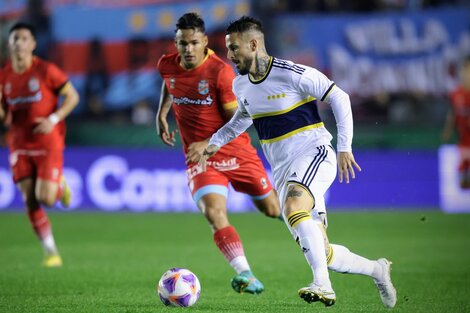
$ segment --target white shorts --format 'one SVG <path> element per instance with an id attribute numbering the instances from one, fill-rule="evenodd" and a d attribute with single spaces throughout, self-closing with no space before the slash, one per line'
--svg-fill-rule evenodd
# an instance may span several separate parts
<path id="1" fill-rule="evenodd" d="M 326 211 L 324 195 L 335 179 L 337 174 L 337 166 L 336 153 L 330 145 L 324 145 L 312 149 L 311 153 L 307 153 L 296 159 L 290 164 L 289 168 L 285 169 L 284 178 L 284 182 L 278 184 L 278 193 L 281 206 L 284 204 L 288 187 L 293 184 L 302 185 L 305 189 L 309 191 L 314 200 L 314 205 L 311 214 L 313 219 L 317 219 L 326 224 Z"/>

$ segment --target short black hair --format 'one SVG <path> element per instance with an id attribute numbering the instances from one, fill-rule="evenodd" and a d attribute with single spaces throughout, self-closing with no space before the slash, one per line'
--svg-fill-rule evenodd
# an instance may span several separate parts
<path id="1" fill-rule="evenodd" d="M 22 29 L 26 29 L 29 30 L 35 40 L 36 38 L 36 31 L 34 26 L 26 22 L 21 21 L 16 23 L 10 28 L 9 33 L 10 34 L 16 30 Z"/>
<path id="2" fill-rule="evenodd" d="M 226 30 L 226 34 L 237 33 L 243 33 L 251 30 L 255 30 L 264 33 L 262 25 L 260 21 L 252 17 L 246 16 L 242 16 L 242 17 L 235 21 L 230 23 L 227 28 Z"/>
<path id="3" fill-rule="evenodd" d="M 205 32 L 205 25 L 204 21 L 197 13 L 191 12 L 185 14 L 178 19 L 176 26 L 175 32 L 179 30 L 180 29 L 193 29 L 199 31 L 203 33 Z"/>

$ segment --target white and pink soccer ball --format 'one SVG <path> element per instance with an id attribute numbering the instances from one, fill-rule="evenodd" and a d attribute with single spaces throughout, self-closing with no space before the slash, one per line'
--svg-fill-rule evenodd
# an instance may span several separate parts
<path id="1" fill-rule="evenodd" d="M 196 275 L 187 269 L 177 268 L 172 268 L 164 273 L 160 279 L 157 288 L 158 294 L 162 302 L 167 306 L 190 307 L 196 303 L 200 295 L 200 289 L 201 291 L 200 283 Z"/>

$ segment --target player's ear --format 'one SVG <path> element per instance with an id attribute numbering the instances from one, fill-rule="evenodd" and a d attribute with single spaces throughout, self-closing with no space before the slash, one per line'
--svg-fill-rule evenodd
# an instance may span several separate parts
<path id="1" fill-rule="evenodd" d="M 207 35 L 204 35 L 203 42 L 205 48 L 208 44 L 208 39 Z"/>
<path id="2" fill-rule="evenodd" d="M 256 50 L 258 46 L 258 42 L 257 40 L 253 38 L 253 39 L 250 40 L 250 48 L 252 51 L 256 51 Z"/>

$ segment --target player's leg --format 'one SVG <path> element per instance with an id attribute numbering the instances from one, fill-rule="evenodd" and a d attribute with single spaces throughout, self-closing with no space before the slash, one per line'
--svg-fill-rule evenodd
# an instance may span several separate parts
<path id="1" fill-rule="evenodd" d="M 459 170 L 459 177 L 460 187 L 463 189 L 470 189 L 470 150 L 467 149 L 465 154 L 463 152 L 462 155 L 462 159 L 460 163 Z"/>
<path id="2" fill-rule="evenodd" d="M 194 200 L 199 208 L 206 218 L 213 232 L 213 238 L 216 245 L 231 267 L 236 271 L 237 275 L 233 278 L 231 283 L 234 290 L 241 293 L 245 292 L 255 294 L 261 293 L 264 289 L 262 283 L 253 275 L 244 251 L 242 242 L 235 228 L 230 224 L 227 214 L 227 207 L 228 181 L 226 177 L 213 169 L 208 167 L 207 172 L 198 174 L 194 177 L 190 177 L 190 187 Z"/>
<path id="3" fill-rule="evenodd" d="M 36 196 L 39 202 L 48 207 L 52 207 L 59 200 L 64 207 L 69 207 L 71 200 L 71 192 L 62 174 L 63 160 L 63 152 L 60 150 L 49 150 L 43 155 L 34 158 L 36 163 L 37 171 Z"/>
<path id="4" fill-rule="evenodd" d="M 327 306 L 333 305 L 336 300 L 336 296 L 332 288 L 329 276 L 325 251 L 325 246 L 323 234 L 320 226 L 316 221 L 312 219 L 309 212 L 314 203 L 314 200 L 309 192 L 302 185 L 292 184 L 287 187 L 287 191 L 284 204 L 284 213 L 286 222 L 298 238 L 298 242 L 313 273 L 313 282 L 307 287 L 299 289 L 299 294 L 305 301 L 310 302 L 320 301 Z"/>
<path id="5" fill-rule="evenodd" d="M 321 222 L 311 217 L 320 214 L 324 215 L 325 211 L 321 204 L 325 193 L 335 178 L 336 174 L 336 159 L 335 154 L 331 147 L 322 146 L 311 150 L 310 154 L 297 159 L 282 176 L 287 177 L 286 188 L 280 190 L 281 199 L 284 203 L 283 210 L 284 218 L 295 238 L 298 238 L 298 242 L 313 272 L 313 282 L 308 286 L 299 290 L 299 295 L 307 302 L 321 301 L 327 306 L 335 304 L 336 296 L 332 288 L 328 271 L 326 255 L 326 244 Z"/>
<path id="6" fill-rule="evenodd" d="M 44 251 L 44 256 L 43 265 L 47 267 L 54 267 L 62 265 L 62 261 L 59 255 L 52 232 L 51 225 L 44 209 L 40 205 L 36 198 L 35 191 L 35 183 L 34 179 L 29 177 L 21 180 L 16 184 L 22 194 L 25 203 L 28 216 L 34 231 L 42 246 Z"/>
<path id="7" fill-rule="evenodd" d="M 262 163 L 255 151 L 247 150 L 249 151 L 238 156 L 239 168 L 231 171 L 227 171 L 226 174 L 235 190 L 249 195 L 259 211 L 269 217 L 276 218 L 282 218 L 279 200 L 276 191 L 274 190 Z"/>

